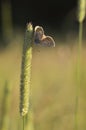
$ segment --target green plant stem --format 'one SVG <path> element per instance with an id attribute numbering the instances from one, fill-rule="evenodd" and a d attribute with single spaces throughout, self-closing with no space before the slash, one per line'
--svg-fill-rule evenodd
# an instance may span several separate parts
<path id="1" fill-rule="evenodd" d="M 9 115 L 10 109 L 11 95 L 11 88 L 9 84 L 8 85 L 8 81 L 5 81 L 4 91 L 2 103 L 3 104 L 2 107 L 2 112 L 1 119 L 0 130 L 5 130 L 9 129 L 10 120 Z"/>
<path id="2" fill-rule="evenodd" d="M 78 130 L 78 113 L 79 99 L 79 90 L 81 86 L 81 56 L 82 42 L 82 38 L 83 26 L 83 22 L 80 22 L 79 25 L 79 36 L 78 47 L 78 51 L 77 64 L 77 79 L 76 92 L 75 106 L 75 129 L 73 130 Z"/>
<path id="3" fill-rule="evenodd" d="M 24 130 L 24 116 L 22 116 L 23 120 L 23 130 Z"/>

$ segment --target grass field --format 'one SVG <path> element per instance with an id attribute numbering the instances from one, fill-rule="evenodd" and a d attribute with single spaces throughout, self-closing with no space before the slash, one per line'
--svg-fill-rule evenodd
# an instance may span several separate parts
<path id="1" fill-rule="evenodd" d="M 72 41 L 73 44 L 70 45 L 70 40 L 64 43 L 60 44 L 57 44 L 61 42 L 57 40 L 57 43 L 55 48 L 48 48 L 36 46 L 33 47 L 32 71 L 31 84 L 31 108 L 30 108 L 33 112 L 33 117 L 34 129 L 37 130 L 74 130 L 74 123 L 75 107 L 76 87 L 77 83 L 76 82 L 77 52 L 77 43 L 76 41 Z M 19 39 L 15 39 L 13 44 L 8 46 L 6 49 L 0 51 L 0 122 L 2 119 L 2 110 L 4 102 L 2 102 L 3 98 L 4 89 L 5 81 L 8 81 L 8 84 L 10 88 L 10 100 L 9 102 L 10 106 L 10 110 L 8 114 L 10 122 L 9 130 L 18 130 L 22 127 L 20 125 L 22 121 L 19 111 L 19 97 L 20 81 L 21 59 L 22 49 L 22 45 L 23 41 L 20 37 Z M 78 117 L 78 122 L 79 130 L 86 130 L 86 100 L 85 102 L 86 96 L 86 56 L 86 49 L 85 45 L 83 45 L 82 50 L 81 72 L 81 80 L 82 84 L 79 90 L 79 96 Z"/>

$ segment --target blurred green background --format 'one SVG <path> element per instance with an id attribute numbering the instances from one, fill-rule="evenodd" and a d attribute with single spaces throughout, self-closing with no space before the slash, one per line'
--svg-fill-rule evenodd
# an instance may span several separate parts
<path id="1" fill-rule="evenodd" d="M 62 2 L 64 1 L 51 1 L 49 4 L 49 1 L 41 3 L 40 1 L 22 1 L 24 2 L 18 1 L 2 0 L 0 3 L 0 34 L 0 130 L 18 130 L 22 129 L 22 120 L 19 111 L 19 99 L 20 79 L 21 63 L 22 51 L 22 47 L 24 40 L 24 35 L 26 23 L 32 20 L 33 26 L 39 25 L 44 27 L 45 33 L 51 35 L 54 39 L 56 43 L 56 47 L 54 48 L 43 47 L 34 45 L 33 48 L 32 70 L 31 85 L 31 98 L 30 111 L 28 115 L 26 123 L 25 130 L 74 130 L 75 118 L 75 109 L 76 87 L 77 83 L 76 82 L 77 58 L 78 31 L 78 24 L 76 16 L 76 3 L 72 0 L 68 4 L 68 1 Z M 84 24 L 83 43 L 82 49 L 81 72 L 81 86 L 79 90 L 79 94 L 78 117 L 78 124 L 79 130 L 86 130 L 86 100 L 85 102 L 86 96 L 86 62 L 85 58 L 86 54 L 86 48 L 85 41 L 86 43 L 85 34 L 85 28 L 86 20 L 84 20 Z M 47 10 L 50 12 L 49 14 Z"/>

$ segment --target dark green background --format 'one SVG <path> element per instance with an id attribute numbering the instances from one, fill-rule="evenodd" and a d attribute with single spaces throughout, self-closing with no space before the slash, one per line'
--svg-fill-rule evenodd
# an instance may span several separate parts
<path id="1" fill-rule="evenodd" d="M 5 1 L 9 1 L 7 2 L 11 1 L 12 7 L 12 14 L 13 24 L 16 25 L 24 27 L 26 23 L 26 22 L 31 21 L 35 24 L 33 25 L 41 24 L 45 24 L 45 25 L 47 24 L 54 27 L 58 27 L 62 25 L 61 24 L 65 17 L 72 9 L 76 7 L 76 0 L 2 0 Z M 1 4 L 1 0 L 0 2 Z"/>

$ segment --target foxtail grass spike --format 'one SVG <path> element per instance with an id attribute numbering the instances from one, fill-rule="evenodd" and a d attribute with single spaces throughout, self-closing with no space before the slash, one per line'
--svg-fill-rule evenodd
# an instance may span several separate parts
<path id="1" fill-rule="evenodd" d="M 84 20 L 86 13 L 86 0 L 78 0 L 78 21 L 81 22 Z"/>
<path id="2" fill-rule="evenodd" d="M 27 24 L 26 34 L 25 35 L 25 39 L 23 47 L 23 51 L 22 62 L 21 75 L 20 90 L 20 115 L 24 116 L 28 113 L 29 105 L 30 90 L 31 73 L 31 68 L 32 54 L 32 46 L 33 32 L 33 27 L 31 23 Z"/>

